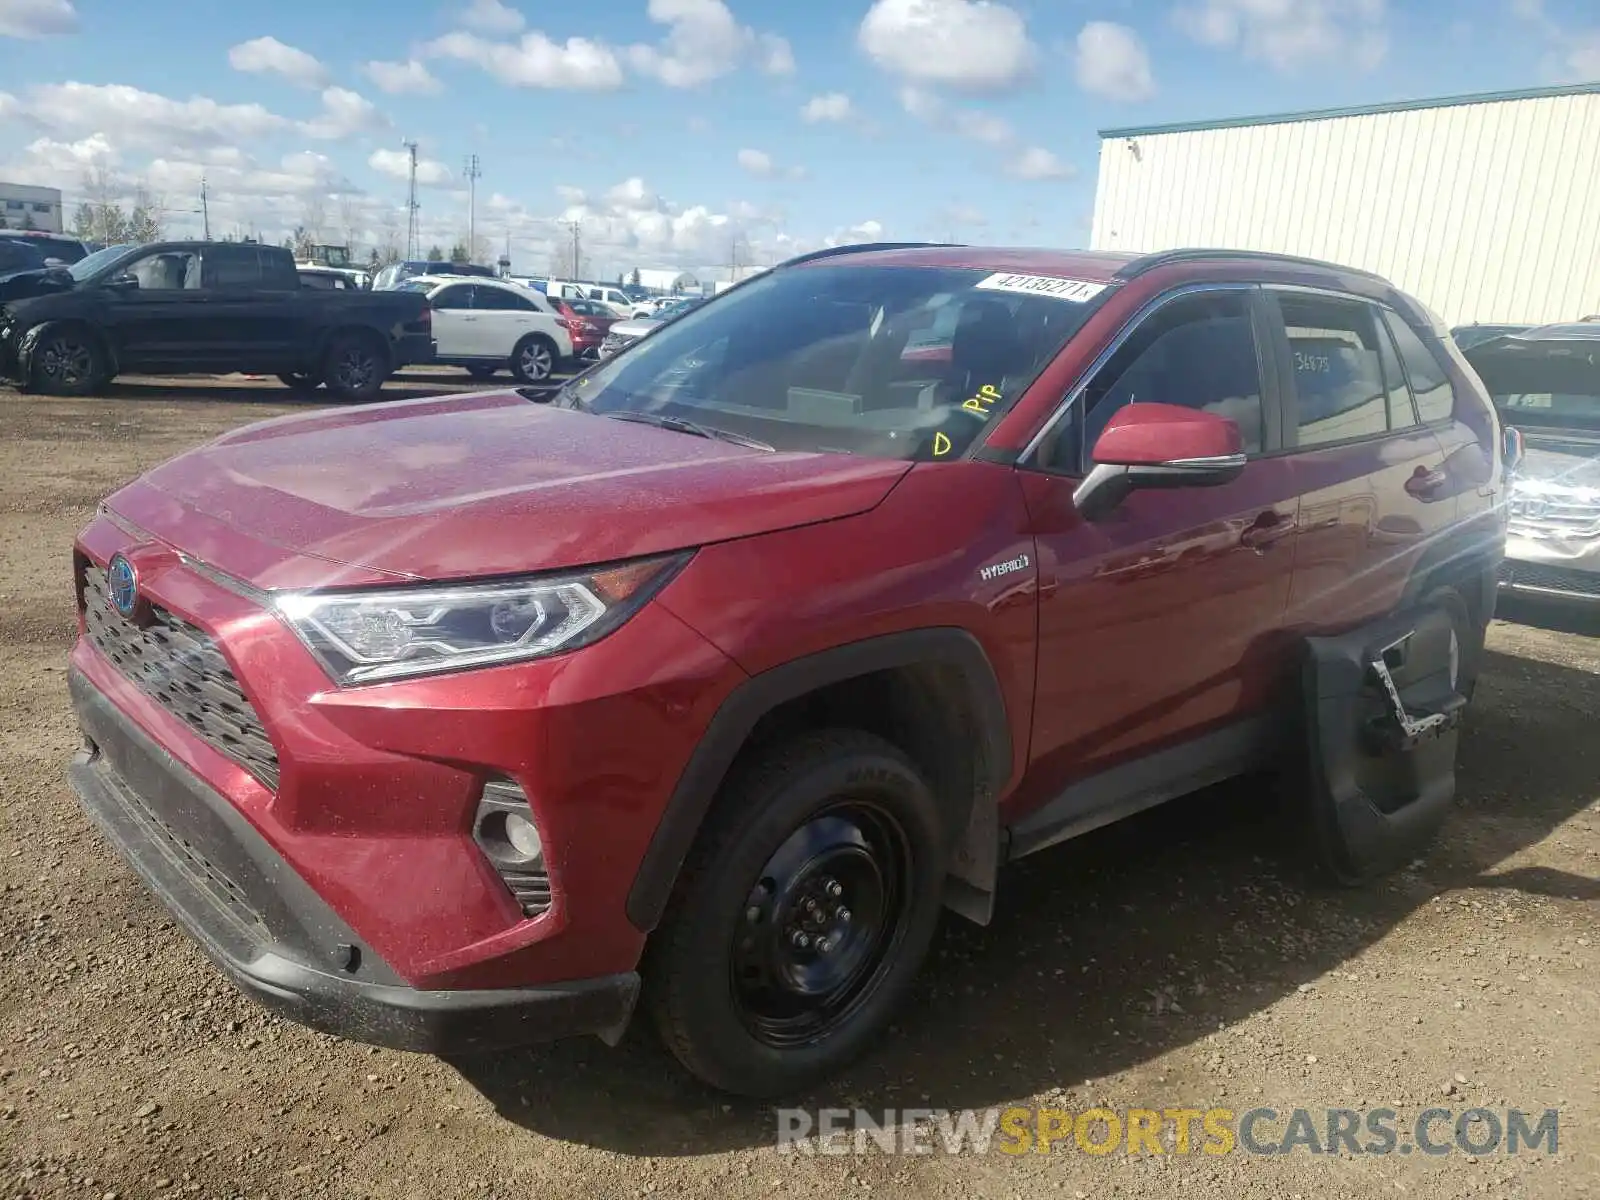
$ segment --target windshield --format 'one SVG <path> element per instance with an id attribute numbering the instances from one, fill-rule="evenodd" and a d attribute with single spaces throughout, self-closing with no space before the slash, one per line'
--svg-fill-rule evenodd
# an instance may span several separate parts
<path id="1" fill-rule="evenodd" d="M 1580 393 L 1511 393 L 1492 397 L 1506 423 L 1525 427 L 1543 427 L 1600 432 L 1600 394 Z"/>
<path id="2" fill-rule="evenodd" d="M 774 271 L 686 314 L 575 381 L 560 402 L 601 414 L 644 413 L 683 420 L 761 440 L 781 450 L 834 451 L 903 459 L 949 458 L 964 452 L 991 418 L 1006 410 L 1080 327 L 1098 303 L 979 287 L 991 272 L 950 268 L 820 265 Z M 941 324 L 950 330 L 942 354 L 906 353 L 914 334 Z"/>
<path id="3" fill-rule="evenodd" d="M 107 247 L 88 255 L 66 268 L 76 282 L 83 282 L 114 262 L 125 256 L 137 247 L 127 244 L 120 244 Z"/>

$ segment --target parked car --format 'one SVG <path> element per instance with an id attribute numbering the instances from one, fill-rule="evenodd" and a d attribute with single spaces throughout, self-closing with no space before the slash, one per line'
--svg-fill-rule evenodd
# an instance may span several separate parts
<path id="1" fill-rule="evenodd" d="M 601 358 L 611 357 L 640 339 L 655 331 L 668 322 L 706 303 L 703 297 L 682 297 L 656 311 L 651 315 L 617 322 L 611 326 L 602 342 L 598 353 Z"/>
<path id="2" fill-rule="evenodd" d="M 471 264 L 410 260 L 384 266 L 372 277 L 371 290 L 393 290 L 409 279 L 421 276 L 468 276 L 476 278 L 496 278 L 495 271 L 488 267 Z"/>
<path id="3" fill-rule="evenodd" d="M 1499 581 L 1504 589 L 1590 605 L 1600 603 L 1600 323 L 1582 322 L 1527 329 L 1476 344 L 1465 354 L 1494 398 L 1503 422 L 1519 432 L 1523 452 L 1507 502 L 1508 541 Z"/>
<path id="4" fill-rule="evenodd" d="M 297 264 L 296 268 L 301 286 L 316 290 L 358 291 L 365 290 L 357 274 L 343 269 L 312 265 Z"/>
<path id="5" fill-rule="evenodd" d="M 372 400 L 394 369 L 432 357 L 431 315 L 425 301 L 413 296 L 311 290 L 302 286 L 290 252 L 280 246 L 200 241 L 109 247 L 64 269 L 30 273 L 30 297 L 10 300 L 0 310 L 0 375 L 18 381 L 25 389 L 67 395 L 89 394 L 124 372 L 171 374 L 228 373 L 276 374 L 293 387 L 310 390 L 325 382 L 333 395 L 346 400 Z"/>
<path id="6" fill-rule="evenodd" d="M 1532 326 L 1519 324 L 1475 324 L 1458 326 L 1451 330 L 1451 336 L 1461 350 L 1465 351 L 1481 343 L 1512 333 L 1527 331 Z"/>
<path id="7" fill-rule="evenodd" d="M 441 276 L 421 276 L 405 281 L 399 289 L 425 295 L 434 312 L 435 362 L 463 367 L 476 379 L 487 379 L 508 366 L 515 378 L 525 384 L 543 382 L 574 355 L 573 337 L 566 324 L 543 295 L 504 281 Z"/>
<path id="8" fill-rule="evenodd" d="M 573 356 L 581 360 L 595 359 L 607 331 L 620 320 L 614 310 L 598 301 L 577 299 L 554 301 L 555 307 L 563 319 L 572 338 Z"/>
<path id="9" fill-rule="evenodd" d="M 50 269 L 43 254 L 31 244 L 21 239 L 0 238 L 0 302 L 33 294 L 37 290 L 39 277 Z"/>
<path id="10" fill-rule="evenodd" d="M 88 811 L 227 975 L 270 1008 L 317 1028 L 378 1044 L 454 1054 L 590 1032 L 617 1043 L 640 1003 L 680 1062 L 716 1087 L 753 1096 L 794 1094 L 881 1043 L 929 949 L 942 906 L 987 924 L 1005 863 L 1231 776 L 1275 771 L 1305 854 L 1335 880 L 1359 883 L 1417 858 L 1452 808 L 1458 721 L 1479 669 L 1503 543 L 1500 423 L 1479 381 L 1420 305 L 1373 275 L 1312 262 L 1215 250 L 1135 255 L 887 245 L 847 247 L 792 259 L 676 320 L 538 402 L 516 389 L 277 419 L 226 434 L 114 492 L 75 543 L 80 628 L 68 679 L 85 740 L 69 776 Z M 948 364 L 903 360 L 902 348 L 949 303 L 961 308 Z"/>
<path id="11" fill-rule="evenodd" d="M 652 313 L 651 306 L 643 302 L 636 302 L 618 287 L 583 281 L 551 280 L 546 281 L 543 291 L 555 300 L 586 299 L 606 305 L 617 316 L 624 319 L 648 316 Z"/>
<path id="12" fill-rule="evenodd" d="M 89 252 L 85 244 L 77 239 L 65 235 L 38 231 L 14 230 L 0 230 L 0 241 L 17 241 L 24 242 L 39 252 L 47 261 L 46 265 L 68 266 L 85 258 Z"/>

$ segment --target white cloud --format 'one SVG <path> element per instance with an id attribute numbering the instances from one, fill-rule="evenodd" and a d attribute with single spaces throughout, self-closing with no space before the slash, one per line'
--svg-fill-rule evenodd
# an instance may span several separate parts
<path id="1" fill-rule="evenodd" d="M 949 107 L 932 93 L 918 87 L 908 86 L 901 89 L 899 99 L 904 110 L 911 116 L 932 126 L 953 132 L 962 137 L 993 146 L 1009 146 L 1015 139 L 1015 133 L 1004 119 L 978 109 Z"/>
<path id="2" fill-rule="evenodd" d="M 518 33 L 525 27 L 526 21 L 522 14 L 497 0 L 472 0 L 460 14 L 459 20 L 464 27 L 489 35 L 510 35 Z"/>
<path id="3" fill-rule="evenodd" d="M 423 48 L 426 55 L 473 63 L 503 83 L 515 87 L 589 91 L 613 90 L 622 86 L 623 74 L 616 54 L 604 43 L 574 36 L 561 45 L 537 31 L 527 32 L 518 42 L 504 43 L 457 31 L 438 38 Z"/>
<path id="4" fill-rule="evenodd" d="M 849 119 L 852 114 L 852 103 L 849 96 L 843 93 L 835 92 L 814 96 L 801 108 L 802 119 L 809 123 L 828 122 L 841 122 Z"/>
<path id="5" fill-rule="evenodd" d="M 570 185 L 557 185 L 555 191 L 566 205 L 584 205 L 587 201 L 587 195 L 584 189 Z"/>
<path id="6" fill-rule="evenodd" d="M 80 29 L 79 17 L 71 0 L 0 0 L 0 36 L 21 39 L 32 39 L 76 33 Z"/>
<path id="7" fill-rule="evenodd" d="M 695 88 L 732 72 L 748 61 L 755 60 L 768 74 L 791 75 L 796 67 L 788 41 L 774 34 L 761 34 L 739 24 L 723 0 L 649 0 L 647 12 L 651 21 L 666 26 L 666 34 L 658 45 L 634 44 L 625 50 L 632 69 L 673 88 Z"/>
<path id="8" fill-rule="evenodd" d="M 323 113 L 301 126 L 308 135 L 323 140 L 339 140 L 365 133 L 377 132 L 389 127 L 389 121 L 371 101 L 352 91 L 338 87 L 328 87 L 322 94 Z"/>
<path id="9" fill-rule="evenodd" d="M 791 44 L 782 36 L 768 33 L 760 35 L 760 45 L 762 53 L 762 70 L 769 75 L 780 76 L 789 76 L 796 73 L 797 68 Z"/>
<path id="10" fill-rule="evenodd" d="M 291 122 L 257 104 L 222 104 L 208 97 L 196 96 L 180 101 L 125 85 L 100 85 L 71 82 L 38 86 L 30 90 L 24 112 L 32 122 L 50 132 L 74 135 L 102 132 L 119 146 L 147 146 L 166 151 L 188 147 L 247 143 L 291 128 Z"/>
<path id="11" fill-rule="evenodd" d="M 1084 91 L 1113 100 L 1133 102 L 1147 99 L 1155 93 L 1155 86 L 1148 52 L 1136 32 L 1125 25 L 1104 21 L 1091 21 L 1083 27 L 1076 39 L 1076 80 Z"/>
<path id="12" fill-rule="evenodd" d="M 409 94 L 435 94 L 442 90 L 442 86 L 421 61 L 413 59 L 405 62 L 369 61 L 363 66 L 363 73 L 382 91 L 390 95 Z"/>
<path id="13" fill-rule="evenodd" d="M 737 155 L 738 165 L 750 174 L 762 178 L 772 177 L 778 170 L 770 155 L 762 151 L 753 149 L 741 149 Z"/>
<path id="14" fill-rule="evenodd" d="M 1549 45 L 1549 51 L 1543 64 L 1543 73 L 1553 80 L 1565 83 L 1590 81 L 1600 76 L 1600 27 L 1575 30 L 1569 30 L 1547 13 L 1541 0 L 1512 0 L 1512 10 L 1515 16 L 1537 27 Z"/>
<path id="15" fill-rule="evenodd" d="M 911 82 L 977 91 L 998 90 L 1016 85 L 1031 73 L 1037 57 L 1020 13 L 997 0 L 876 0 L 858 29 L 858 42 L 880 67 Z"/>
<path id="16" fill-rule="evenodd" d="M 1070 166 L 1060 161 L 1054 153 L 1041 147 L 1031 147 L 1024 150 L 1006 165 L 1007 173 L 1019 179 L 1032 181 L 1043 180 L 1059 180 L 1071 178 L 1075 173 Z"/>
<path id="17" fill-rule="evenodd" d="M 399 181 L 408 182 L 410 177 L 410 157 L 407 151 L 380 149 L 373 152 L 367 161 L 370 168 L 380 174 Z M 447 167 L 436 161 L 420 157 L 417 164 L 417 181 L 420 187 L 442 187 L 451 183 L 454 177 Z"/>
<path id="18" fill-rule="evenodd" d="M 331 76 L 327 68 L 316 58 L 307 52 L 284 43 L 273 37 L 263 36 L 234 45 L 228 52 L 228 60 L 233 69 L 245 73 L 263 75 L 277 75 L 298 86 L 310 89 L 325 89 L 331 82 Z"/>
<path id="19" fill-rule="evenodd" d="M 1600 77 L 1600 28 L 1574 35 L 1565 49 L 1566 76 L 1573 81 L 1591 80 Z"/>
<path id="20" fill-rule="evenodd" d="M 1177 25 L 1202 45 L 1238 50 L 1248 59 L 1264 62 L 1282 72 L 1290 72 L 1309 62 L 1337 62 L 1364 70 L 1373 70 L 1388 52 L 1385 0 L 1192 0 L 1175 10 Z"/>

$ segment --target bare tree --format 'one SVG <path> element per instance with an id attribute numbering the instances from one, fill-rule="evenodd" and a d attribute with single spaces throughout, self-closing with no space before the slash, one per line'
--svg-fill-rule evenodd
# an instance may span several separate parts
<path id="1" fill-rule="evenodd" d="M 129 214 L 126 221 L 126 240 L 140 244 L 146 244 L 161 240 L 163 231 L 164 217 L 163 207 L 159 199 L 144 186 L 139 184 L 134 190 Z"/>
<path id="2" fill-rule="evenodd" d="M 402 236 L 398 214 L 391 208 L 385 214 L 381 227 L 377 252 L 382 265 L 389 265 L 400 261 L 402 256 Z"/>
<path id="3" fill-rule="evenodd" d="M 325 198 L 320 191 L 309 195 L 305 202 L 301 225 L 310 236 L 310 243 L 322 242 L 325 227 L 327 223 L 327 215 Z"/>
<path id="4" fill-rule="evenodd" d="M 99 160 L 86 170 L 83 184 L 85 199 L 79 211 L 88 240 L 106 245 L 120 244 L 128 240 L 127 219 L 120 206 L 118 186 L 107 165 Z"/>
<path id="5" fill-rule="evenodd" d="M 345 240 L 344 243 L 353 253 L 363 231 L 361 208 L 357 197 L 349 193 L 342 193 L 338 199 L 339 222 Z"/>

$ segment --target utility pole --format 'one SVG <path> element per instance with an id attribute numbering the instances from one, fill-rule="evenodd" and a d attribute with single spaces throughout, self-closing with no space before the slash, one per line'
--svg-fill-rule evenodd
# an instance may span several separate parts
<path id="1" fill-rule="evenodd" d="M 409 185 L 408 208 L 407 261 L 416 261 L 419 257 L 419 204 L 417 195 L 418 143 L 414 141 L 407 141 L 402 144 L 409 154 Z"/>
<path id="2" fill-rule="evenodd" d="M 469 184 L 469 235 L 467 249 L 469 262 L 475 259 L 477 247 L 476 238 L 476 205 L 475 198 L 476 182 L 481 176 L 479 155 L 473 154 L 466 159 L 465 174 Z"/>
<path id="3" fill-rule="evenodd" d="M 568 226 L 572 241 L 572 280 L 579 280 L 582 276 L 581 253 L 581 221 L 572 221 Z"/>
<path id="4" fill-rule="evenodd" d="M 203 232 L 204 240 L 208 242 L 212 239 L 209 222 L 208 196 L 207 181 L 203 174 L 200 184 L 200 199 L 202 207 L 201 211 L 203 218 Z"/>
<path id="5" fill-rule="evenodd" d="M 736 233 L 731 236 L 729 261 L 730 269 L 730 282 L 737 282 L 739 278 L 740 262 L 739 248 L 740 240 L 740 235 Z"/>

